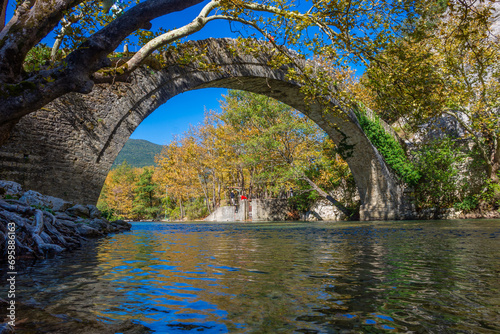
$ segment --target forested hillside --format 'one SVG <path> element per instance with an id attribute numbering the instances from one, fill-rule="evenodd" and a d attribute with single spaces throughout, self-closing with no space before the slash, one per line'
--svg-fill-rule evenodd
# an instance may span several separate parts
<path id="1" fill-rule="evenodd" d="M 150 142 L 146 140 L 138 139 L 129 139 L 122 150 L 117 157 L 112 166 L 112 169 L 114 169 L 119 165 L 125 161 L 132 167 L 137 167 L 137 168 L 155 165 L 154 157 L 161 152 L 162 146 Z"/>

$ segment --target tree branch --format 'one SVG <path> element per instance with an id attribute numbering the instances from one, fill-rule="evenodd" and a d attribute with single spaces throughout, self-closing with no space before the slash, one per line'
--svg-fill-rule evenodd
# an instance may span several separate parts
<path id="1" fill-rule="evenodd" d="M 0 0 L 0 31 L 4 28 L 5 24 L 6 14 L 8 2 L 8 0 Z"/>
<path id="2" fill-rule="evenodd" d="M 329 201 L 334 205 L 343 213 L 348 217 L 350 218 L 352 216 L 353 212 L 352 212 L 326 192 L 323 190 L 318 186 L 310 179 L 306 176 L 302 174 L 302 179 L 306 181 L 313 189 L 317 191 L 319 195 L 323 197 Z"/>
<path id="3" fill-rule="evenodd" d="M 28 0 L 18 7 L 14 15 L 9 22 L 0 32 L 0 82 L 7 82 L 11 83 L 17 81 L 22 71 L 22 66 L 25 58 L 29 51 L 54 29 L 60 21 L 66 11 L 82 2 L 84 0 L 54 0 L 36 1 Z"/>
<path id="4" fill-rule="evenodd" d="M 89 93 L 93 86 L 90 76 L 99 69 L 109 65 L 107 55 L 115 50 L 124 38 L 136 30 L 142 27 L 154 18 L 184 9 L 199 3 L 204 0 L 149 0 L 135 6 L 93 35 L 76 50 L 69 54 L 64 63 L 54 69 L 41 72 L 21 82 L 17 77 L 21 70 L 26 53 L 57 24 L 61 18 L 65 8 L 76 5 L 80 0 L 52 0 L 50 1 L 37 1 L 30 12 L 35 18 L 39 18 L 42 8 L 37 7 L 39 3 L 43 3 L 46 7 L 55 1 L 54 9 L 45 8 L 49 13 L 50 20 L 46 19 L 36 27 L 40 28 L 41 32 L 23 29 L 19 33 L 7 34 L 10 29 L 6 27 L 0 34 L 0 52 L 0 85 L 0 92 L 3 91 L 5 98 L 0 99 L 2 107 L 0 111 L 0 126 L 17 121 L 23 116 L 38 109 L 49 102 L 69 92 Z M 21 28 L 26 24 L 24 15 L 19 11 L 19 17 L 11 27 Z M 21 89 L 21 93 L 15 96 L 9 93 L 9 89 Z M 18 50 L 19 44 L 26 45 L 26 50 Z M 16 52 L 9 53 L 9 49 Z"/>

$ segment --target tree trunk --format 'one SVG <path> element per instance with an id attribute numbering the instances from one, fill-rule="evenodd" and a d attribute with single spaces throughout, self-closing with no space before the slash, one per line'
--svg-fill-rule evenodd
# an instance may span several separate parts
<path id="1" fill-rule="evenodd" d="M 184 216 L 183 211 L 182 201 L 182 197 L 181 196 L 179 200 L 180 202 L 180 220 L 182 220 Z"/>
<path id="2" fill-rule="evenodd" d="M 221 205 L 221 196 L 222 186 L 222 182 L 218 182 L 217 195 L 217 204 L 216 202 L 217 207 L 220 207 Z M 215 208 L 214 209 L 215 211 Z"/>
<path id="3" fill-rule="evenodd" d="M 243 195 L 244 191 L 245 183 L 244 172 L 242 167 L 241 166 L 239 171 L 241 176 L 241 191 L 240 196 Z"/>
<path id="4" fill-rule="evenodd" d="M 492 164 L 491 169 L 491 173 L 490 178 L 491 182 L 495 183 L 499 183 L 500 181 L 499 177 L 500 163 L 498 162 L 496 162 Z"/>
<path id="5" fill-rule="evenodd" d="M 0 0 L 0 31 L 4 28 L 5 24 L 6 12 L 7 10 L 8 0 Z"/>
<path id="6" fill-rule="evenodd" d="M 499 146 L 496 151 L 492 158 L 492 161 L 489 170 L 489 179 L 491 183 L 497 185 L 496 187 L 493 187 L 493 197 L 495 201 L 500 201 L 500 187 L 498 187 L 498 186 L 500 182 L 499 176 L 500 168 L 500 146 Z"/>
<path id="7" fill-rule="evenodd" d="M 500 162 L 500 144 L 496 139 L 495 144 L 496 142 L 496 146 L 494 149 L 494 153 L 492 154 L 491 163 L 491 167 L 489 170 L 490 174 L 489 177 L 491 181 L 492 182 L 497 184 L 500 182 L 499 178 Z"/>
<path id="8" fill-rule="evenodd" d="M 307 176 L 303 175 L 302 177 L 305 181 L 309 183 L 311 187 L 315 190 L 323 197 L 329 201 L 334 205 L 343 213 L 350 219 L 351 219 L 354 214 L 351 210 L 347 208 L 318 186 L 310 179 Z"/>

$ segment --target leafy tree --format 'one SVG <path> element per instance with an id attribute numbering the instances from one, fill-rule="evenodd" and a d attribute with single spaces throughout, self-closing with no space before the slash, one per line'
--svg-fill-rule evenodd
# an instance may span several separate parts
<path id="1" fill-rule="evenodd" d="M 189 201 L 186 204 L 186 216 L 188 220 L 193 220 L 200 219 L 204 218 L 208 216 L 208 212 L 207 207 L 205 203 L 205 198 L 201 197 L 197 197 L 199 198 L 193 198 Z"/>
<path id="2" fill-rule="evenodd" d="M 486 167 L 487 178 L 494 184 L 499 184 L 500 156 L 500 139 L 498 130 L 500 126 L 499 108 L 500 104 L 500 84 L 498 80 L 500 69 L 498 62 L 500 55 L 500 45 L 494 41 L 498 38 L 492 29 L 495 19 L 496 11 L 493 2 L 486 2 L 474 5 L 466 1 L 453 2 L 438 20 L 426 20 L 428 24 L 393 42 L 368 69 L 362 81 L 365 87 L 369 87 L 372 93 L 364 96 L 372 108 L 381 111 L 383 117 L 391 121 L 400 120 L 408 131 L 413 132 L 421 125 L 441 116 L 446 115 L 456 120 L 474 142 Z"/>
<path id="3" fill-rule="evenodd" d="M 125 160 L 119 167 L 111 171 L 106 178 L 105 183 L 98 201 L 98 207 L 103 210 L 114 215 L 118 219 L 132 218 L 132 214 L 134 197 L 135 185 L 137 178 L 137 171 L 131 168 Z"/>
<path id="4" fill-rule="evenodd" d="M 136 220 L 147 219 L 155 219 L 163 214 L 163 210 L 162 201 L 164 197 L 163 191 L 159 188 L 159 184 L 154 177 L 154 167 L 133 168 L 125 161 L 115 169 L 110 171 L 107 177 L 99 198 L 97 206 L 102 211 L 103 211 L 108 219 L 132 219 Z"/>
<path id="5" fill-rule="evenodd" d="M 293 109 L 273 99 L 264 96 L 238 91 L 230 91 L 222 107 L 224 111 L 220 116 L 221 120 L 235 129 L 236 135 L 234 139 L 236 145 L 243 148 L 242 156 L 248 167 L 252 167 L 255 172 L 253 176 L 257 183 L 269 182 L 271 179 L 273 185 L 278 188 L 272 190 L 283 193 L 300 179 L 307 182 L 311 188 L 340 209 L 345 214 L 350 217 L 353 213 L 322 188 L 308 176 L 308 171 L 312 168 L 317 168 L 320 161 L 328 158 L 324 157 L 322 143 L 326 140 L 326 136 L 316 124 Z M 238 134 L 248 132 L 253 135 L 242 137 Z"/>
<path id="6" fill-rule="evenodd" d="M 36 1 L 26 0 L 18 2 L 14 16 L 5 25 L 6 1 L 0 9 L 0 100 L 2 107 L 0 114 L 0 144 L 6 139 L 11 128 L 21 117 L 35 111 L 56 98 L 70 92 L 89 93 L 96 82 L 113 82 L 127 79 L 130 73 L 143 63 L 155 64 L 151 57 L 153 52 L 201 29 L 209 22 L 216 20 L 225 20 L 242 25 L 239 31 L 249 37 L 262 36 L 283 53 L 275 57 L 275 65 L 279 66 L 294 61 L 294 57 L 287 54 L 281 45 L 289 46 L 306 55 L 319 54 L 344 67 L 347 60 L 367 63 L 392 40 L 402 32 L 401 27 L 420 15 L 420 9 L 428 6 L 427 2 L 414 0 L 390 1 L 339 0 L 315 1 L 304 5 L 294 1 L 280 0 L 267 0 L 259 2 L 244 0 L 210 0 L 192 22 L 182 27 L 168 31 L 160 28 L 154 31 L 144 31 L 151 28 L 151 20 L 199 4 L 203 0 L 148 0 L 141 2 L 125 2 L 126 8 L 117 8 L 109 16 L 109 5 L 100 13 L 99 1 L 66 0 L 58 1 L 42 0 Z M 120 62 L 112 61 L 108 58 L 124 40 L 137 31 L 140 47 L 139 51 Z M 320 77 L 314 81 L 309 70 L 305 69 L 298 72 L 290 73 L 290 77 L 308 83 L 307 92 L 314 96 L 332 88 Z M 56 43 L 49 54 L 45 48 L 41 53 L 33 52 L 41 40 L 52 32 L 56 32 Z M 37 65 L 24 67 L 29 54 L 39 59 Z M 59 45 L 65 46 L 59 53 Z M 250 47 L 249 51 L 260 52 Z"/>
<path id="7" fill-rule="evenodd" d="M 180 203 L 182 199 L 186 213 L 191 210 L 190 217 L 197 217 L 203 213 L 199 205 L 205 204 L 207 213 L 220 206 L 231 190 L 246 195 L 250 198 L 287 197 L 291 187 L 295 196 L 301 197 L 303 193 L 314 191 L 338 205 L 350 216 L 351 211 L 334 199 L 325 189 L 345 187 L 348 191 L 342 193 L 354 198 L 355 191 L 354 182 L 347 166 L 338 154 L 332 153 L 334 145 L 317 125 L 296 111 L 285 105 L 267 97 L 239 91 L 230 91 L 222 103 L 223 112 L 218 114 L 213 112 L 207 113 L 203 124 L 193 127 L 181 137 L 167 145 L 157 158 L 158 166 L 156 174 L 163 187 L 168 187 L 169 194 L 179 200 L 179 209 L 182 214 Z M 297 208 L 302 208 L 308 200 L 300 204 L 296 199 Z M 329 162 L 328 154 L 336 158 Z M 322 186 L 315 182 L 317 178 Z M 350 207 L 357 206 L 351 202 Z"/>
<path id="8" fill-rule="evenodd" d="M 134 191 L 133 207 L 132 211 L 135 217 L 139 219 L 156 219 L 161 213 L 159 185 L 153 181 L 154 167 L 146 167 L 138 177 Z"/>
<path id="9" fill-rule="evenodd" d="M 433 141 L 416 152 L 416 164 L 421 176 L 419 183 L 415 185 L 417 204 L 420 208 L 434 208 L 436 219 L 440 209 L 452 207 L 455 203 L 459 202 L 460 183 L 458 179 L 459 172 L 458 165 L 464 159 L 464 155 L 458 150 L 452 140 L 448 139 Z"/>
<path id="10" fill-rule="evenodd" d="M 185 203 L 189 198 L 197 192 L 198 188 L 196 187 L 198 184 L 197 179 L 196 170 L 191 167 L 192 158 L 194 153 L 192 149 L 196 148 L 188 142 L 180 142 L 175 140 L 165 147 L 161 154 L 156 159 L 158 166 L 156 179 L 160 181 L 162 188 L 167 188 L 168 195 L 178 200 L 181 220 L 184 216 L 183 202 Z"/>

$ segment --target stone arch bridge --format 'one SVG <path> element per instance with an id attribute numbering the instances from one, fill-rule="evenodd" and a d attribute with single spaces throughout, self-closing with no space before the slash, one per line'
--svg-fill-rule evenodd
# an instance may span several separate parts
<path id="1" fill-rule="evenodd" d="M 189 44 L 209 64 L 214 65 L 215 70 L 197 65 L 196 55 L 192 54 L 194 61 L 188 65 L 179 65 L 179 56 L 173 53 L 165 55 L 166 63 L 158 70 L 142 68 L 135 71 L 129 83 L 97 84 L 89 95 L 73 93 L 62 97 L 38 111 L 23 118 L 16 126 L 8 142 L 0 148 L 0 178 L 18 182 L 26 189 L 31 189 L 67 200 L 90 204 L 96 203 L 105 179 L 114 160 L 131 134 L 141 122 L 157 108 L 175 95 L 191 90 L 214 87 L 244 90 L 272 97 L 300 111 L 312 119 L 338 144 L 351 148 L 351 153 L 346 159 L 354 176 L 361 199 L 360 219 L 366 220 L 404 219 L 407 205 L 402 189 L 378 152 L 363 133 L 352 111 L 344 111 L 343 118 L 324 112 L 324 104 L 306 104 L 299 84 L 286 79 L 286 68 L 275 69 L 268 65 L 273 55 L 272 51 L 259 53 L 259 55 L 235 52 L 238 48 L 236 41 L 231 39 L 210 39 Z M 336 103 L 330 99 L 328 103 Z"/>

